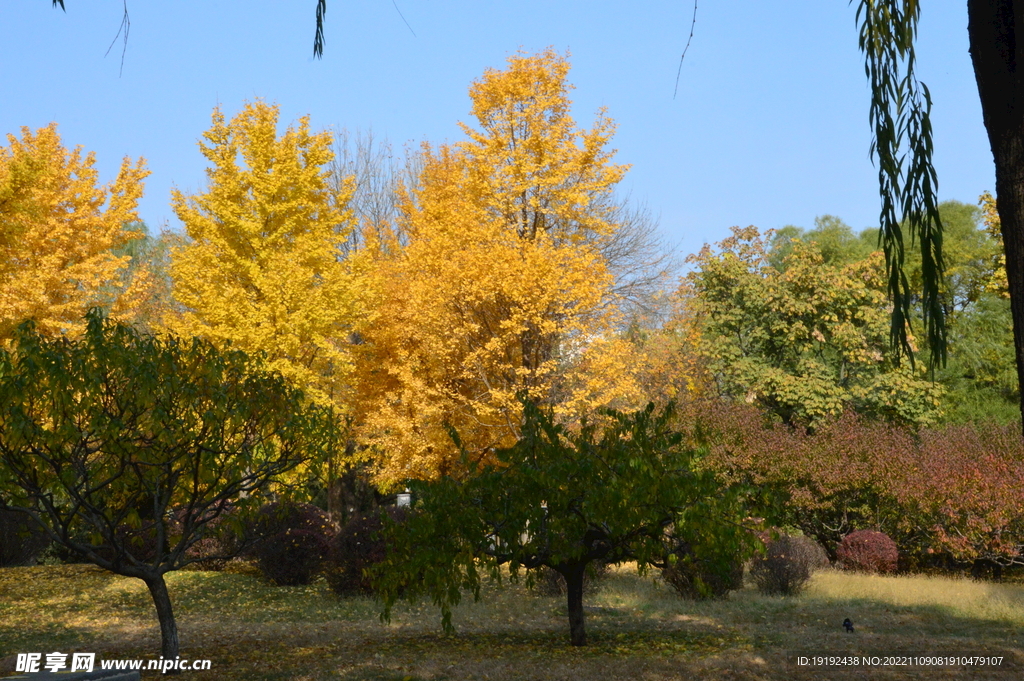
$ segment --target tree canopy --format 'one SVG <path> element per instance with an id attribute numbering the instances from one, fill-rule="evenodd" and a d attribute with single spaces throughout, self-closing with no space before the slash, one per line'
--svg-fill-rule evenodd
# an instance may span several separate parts
<path id="1" fill-rule="evenodd" d="M 143 192 L 143 180 L 149 173 L 142 160 L 123 159 L 117 178 L 109 185 L 99 186 L 94 153 L 83 154 L 81 147 L 68 151 L 63 145 L 55 123 L 34 132 L 23 127 L 21 139 L 8 134 L 8 146 L 0 148 L 0 343 L 11 338 L 17 325 L 26 319 L 34 320 L 39 331 L 46 334 L 81 333 L 83 315 L 92 306 L 105 302 L 106 288 L 127 265 L 128 258 L 113 251 L 138 236 L 138 232 L 124 226 L 137 222 L 136 205 Z"/>
<path id="2" fill-rule="evenodd" d="M 418 501 L 407 521 L 389 528 L 392 549 L 376 575 L 384 596 L 385 619 L 399 597 L 413 599 L 426 594 L 441 609 L 444 627 L 451 629 L 451 608 L 459 603 L 464 588 L 480 598 L 481 572 L 498 579 L 500 566 L 507 565 L 513 580 L 522 571 L 548 566 L 565 577 L 571 644 L 586 645 L 582 581 L 589 563 L 635 561 L 639 569 L 665 565 L 674 558 L 673 549 L 680 541 L 692 546 L 696 556 L 711 561 L 730 560 L 753 551 L 754 535 L 742 522 L 749 515 L 751 490 L 738 485 L 725 485 L 703 462 L 705 451 L 684 441 L 673 425 L 674 408 L 655 409 L 653 405 L 632 413 L 609 412 L 604 426 L 586 422 L 577 432 L 556 424 L 551 410 L 526 403 L 521 437 L 513 446 L 496 450 L 494 462 L 477 468 L 470 453 L 463 449 L 467 474 L 410 483 Z M 452 430 L 452 438 L 461 446 L 458 434 Z"/>
<path id="3" fill-rule="evenodd" d="M 266 352 L 268 367 L 297 382 L 311 398 L 350 412 L 353 363 L 349 339 L 357 314 L 355 277 L 349 263 L 341 259 L 341 245 L 353 227 L 353 217 L 347 205 L 353 190 L 351 178 L 337 187 L 330 182 L 331 138 L 328 132 L 312 133 L 307 116 L 277 137 L 278 107 L 259 101 L 249 103 L 228 122 L 218 108 L 199 148 L 210 164 L 208 190 L 191 196 L 177 190 L 172 193 L 173 208 L 186 227 L 187 240 L 173 251 L 171 271 L 174 298 L 181 312 L 167 316 L 165 326 L 178 335 L 196 336 L 251 353 Z"/>
<path id="4" fill-rule="evenodd" d="M 204 340 L 146 336 L 125 325 L 104 319 L 99 310 L 92 310 L 80 339 L 45 337 L 29 321 L 17 329 L 10 351 L 0 350 L 0 508 L 26 513 L 54 540 L 93 564 L 119 574 L 144 580 L 153 598 L 161 625 L 163 658 L 172 660 L 178 653 L 177 627 L 163 575 L 193 562 L 188 549 L 217 530 L 217 521 L 230 514 L 236 522 L 260 505 L 278 477 L 310 459 L 323 459 L 338 440 L 337 423 L 328 410 L 305 404 L 304 395 L 239 351 L 221 352 Z"/>

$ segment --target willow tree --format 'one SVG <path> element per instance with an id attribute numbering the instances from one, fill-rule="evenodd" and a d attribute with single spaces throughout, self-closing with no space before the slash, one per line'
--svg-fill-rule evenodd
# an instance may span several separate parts
<path id="1" fill-rule="evenodd" d="M 872 87 L 871 117 L 874 128 L 873 152 L 877 156 L 882 206 L 881 237 L 886 255 L 890 294 L 894 303 L 892 337 L 896 344 L 907 349 L 906 324 L 912 293 L 902 269 L 906 238 L 901 227 L 906 223 L 913 238 L 920 240 L 923 262 L 923 305 L 934 365 L 945 360 L 945 335 L 939 291 L 942 274 L 942 232 L 935 195 L 936 177 L 932 160 L 931 101 L 927 88 L 915 78 L 914 44 L 920 13 L 920 0 L 859 0 L 857 15 L 860 31 L 860 45 L 866 56 L 866 70 Z M 968 34 L 983 114 L 995 165 L 997 206 L 1006 257 L 1005 262 L 1012 311 L 1018 380 L 1024 385 L 1024 110 L 1019 101 L 1024 93 L 1024 81 L 1016 66 L 1024 60 L 1024 34 L 1019 42 L 1016 30 L 1024 30 L 1024 3 L 1013 0 L 968 0 Z"/>

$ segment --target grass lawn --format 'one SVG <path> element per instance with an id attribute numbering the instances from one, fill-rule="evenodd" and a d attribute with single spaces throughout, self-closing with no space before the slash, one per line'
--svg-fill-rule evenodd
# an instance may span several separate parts
<path id="1" fill-rule="evenodd" d="M 377 606 L 370 598 L 336 598 L 322 582 L 306 587 L 269 587 L 249 573 L 175 572 L 167 577 L 178 620 L 183 657 L 212 660 L 212 670 L 182 674 L 180 679 L 329 679 L 386 681 L 440 679 L 905 679 L 1024 679 L 1024 586 L 930 577 L 876 577 L 821 571 L 804 594 L 795 598 L 763 597 L 749 587 L 720 602 L 685 602 L 652 576 L 642 579 L 623 566 L 613 571 L 599 592 L 585 598 L 590 645 L 576 650 L 569 646 L 565 604 L 561 599 L 537 595 L 519 585 L 488 586 L 481 603 L 464 602 L 455 612 L 456 636 L 442 635 L 437 610 L 428 603 L 400 606 L 389 627 L 379 623 Z M 159 632 L 149 594 L 141 581 L 116 576 L 93 567 L 76 565 L 0 569 L 0 677 L 14 673 L 14 654 L 21 652 L 96 652 L 98 659 L 159 657 Z M 797 655 L 966 655 L 1004 656 L 1002 668 L 857 667 L 827 668 L 797 665 Z M 857 629 L 850 635 L 840 625 L 849 616 Z"/>

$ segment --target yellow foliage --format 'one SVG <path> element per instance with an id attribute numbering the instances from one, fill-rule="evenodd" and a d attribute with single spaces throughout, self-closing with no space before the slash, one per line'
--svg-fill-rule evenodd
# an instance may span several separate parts
<path id="1" fill-rule="evenodd" d="M 999 244 L 999 252 L 996 258 L 996 262 L 991 276 L 985 284 L 986 290 L 995 292 L 1004 298 L 1009 298 L 1009 294 L 1005 263 L 1005 250 L 1003 244 L 1000 220 L 995 199 L 990 192 L 986 191 L 979 198 L 979 205 L 982 210 L 982 220 L 987 233 Z"/>
<path id="2" fill-rule="evenodd" d="M 136 205 L 143 192 L 143 179 L 149 174 L 141 158 L 133 164 L 126 156 L 114 183 L 98 187 L 93 152 L 83 157 L 81 147 L 69 152 L 63 145 L 55 123 L 33 132 L 23 127 L 21 140 L 8 134 L 8 147 L 0 147 L 0 342 L 8 338 L 19 323 L 33 318 L 40 333 L 77 335 L 83 330 L 83 315 L 90 306 L 110 302 L 104 288 L 126 266 L 128 258 L 115 256 L 111 251 L 137 235 L 123 226 L 137 221 Z"/>
<path id="3" fill-rule="evenodd" d="M 352 228 L 353 218 L 347 207 L 353 188 L 351 180 L 337 190 L 330 188 L 328 166 L 333 158 L 330 133 L 311 133 L 308 116 L 277 136 L 278 107 L 259 101 L 247 104 L 229 123 L 218 108 L 199 148 L 210 163 L 207 191 L 191 196 L 174 189 L 172 195 L 173 208 L 186 227 L 187 243 L 172 250 L 171 273 L 174 299 L 184 310 L 167 318 L 166 327 L 177 334 L 198 336 L 251 353 L 265 352 L 269 368 L 294 381 L 315 400 L 348 411 L 350 399 L 352 360 L 349 338 L 358 307 L 355 284 L 359 263 L 341 260 L 339 247 Z"/>
<path id="4" fill-rule="evenodd" d="M 457 145 L 423 149 L 423 169 L 415 190 L 403 198 L 401 237 L 376 248 L 379 299 L 376 321 L 364 331 L 369 349 L 362 374 L 361 432 L 381 455 L 379 479 L 384 485 L 456 471 L 460 459 L 447 429 L 454 426 L 470 456 L 483 460 L 493 448 L 508 445 L 517 437 L 522 417 L 520 394 L 551 404 L 568 421 L 603 405 L 627 406 L 640 401 L 627 344 L 610 340 L 616 313 L 608 292 L 613 280 L 596 245 L 616 229 L 604 207 L 626 168 L 609 163 L 613 152 L 603 150 L 613 126 L 602 117 L 591 131 L 578 130 L 568 112 L 567 61 L 552 51 L 533 56 L 514 55 L 505 71 L 489 71 L 469 90 L 480 129 L 463 126 L 470 139 Z"/>

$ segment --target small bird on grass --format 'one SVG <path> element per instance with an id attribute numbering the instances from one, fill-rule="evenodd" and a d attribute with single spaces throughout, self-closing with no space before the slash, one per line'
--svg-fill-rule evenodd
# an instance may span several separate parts
<path id="1" fill-rule="evenodd" d="M 854 633 L 854 627 L 852 622 L 850 618 L 845 618 L 843 624 L 844 629 L 849 633 Z"/>

